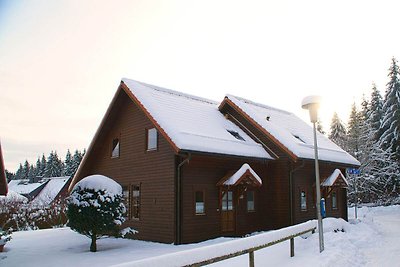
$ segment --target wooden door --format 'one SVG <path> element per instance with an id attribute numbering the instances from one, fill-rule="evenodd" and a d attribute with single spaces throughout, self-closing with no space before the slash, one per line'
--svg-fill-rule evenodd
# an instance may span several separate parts
<path id="1" fill-rule="evenodd" d="M 222 229 L 220 229 L 224 232 L 233 232 L 235 229 L 235 219 L 234 210 L 233 191 L 231 190 L 222 190 L 221 193 L 221 225 Z"/>

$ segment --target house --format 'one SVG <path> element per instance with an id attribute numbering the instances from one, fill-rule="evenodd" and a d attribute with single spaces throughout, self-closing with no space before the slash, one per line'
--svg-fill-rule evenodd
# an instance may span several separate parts
<path id="1" fill-rule="evenodd" d="M 293 114 L 288 112 L 227 94 L 221 103 L 162 88 L 128 79 L 123 79 L 72 181 L 69 190 L 81 179 L 91 174 L 100 174 L 110 177 L 122 185 L 126 204 L 128 208 L 126 226 L 131 226 L 139 231 L 136 237 L 140 239 L 177 244 L 195 242 L 220 236 L 241 236 L 255 231 L 275 229 L 302 222 L 316 217 L 315 179 L 312 128 Z M 346 180 L 343 174 L 346 168 L 359 166 L 359 162 L 320 133 L 318 137 L 320 163 L 321 187 L 326 203 L 327 216 L 347 218 Z"/>
<path id="2" fill-rule="evenodd" d="M 71 176 L 65 176 L 63 177 L 58 177 L 42 178 L 37 182 L 31 183 L 29 179 L 11 180 L 8 184 L 8 188 L 12 191 L 21 195 L 27 198 L 33 205 L 40 206 L 47 206 L 51 204 L 55 201 L 61 198 L 66 198 L 68 191 L 67 189 L 71 181 Z"/>
<path id="3" fill-rule="evenodd" d="M 44 178 L 47 182 L 45 186 L 31 202 L 33 205 L 38 206 L 49 206 L 56 201 L 60 199 L 64 199 L 66 197 L 67 193 L 67 189 L 71 181 L 71 177 L 69 176 L 66 176 L 62 177 L 58 177 Z"/>
<path id="4" fill-rule="evenodd" d="M 5 170 L 4 163 L 1 146 L 1 142 L 0 144 L 0 196 L 3 195 L 3 196 L 7 195 L 8 190 L 7 183 L 6 175 Z"/>

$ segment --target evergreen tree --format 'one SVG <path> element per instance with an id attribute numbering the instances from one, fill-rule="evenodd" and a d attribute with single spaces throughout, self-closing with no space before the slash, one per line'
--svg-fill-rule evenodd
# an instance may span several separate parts
<path id="1" fill-rule="evenodd" d="M 35 168 L 35 171 L 34 176 L 36 180 L 37 178 L 42 176 L 41 171 L 41 162 L 39 157 L 38 157 Z"/>
<path id="2" fill-rule="evenodd" d="M 339 115 L 335 112 L 332 119 L 330 127 L 330 133 L 328 137 L 332 141 L 340 147 L 346 150 L 347 136 L 345 127 L 338 116 Z"/>
<path id="3" fill-rule="evenodd" d="M 380 144 L 384 150 L 390 150 L 390 152 L 393 152 L 397 160 L 400 160 L 400 96 L 400 91 L 399 68 L 397 65 L 397 61 L 394 57 L 392 60 L 392 64 L 389 69 L 389 75 L 388 73 L 389 81 L 387 86 L 383 108 L 383 116 L 381 128 Z"/>
<path id="4" fill-rule="evenodd" d="M 374 133 L 373 137 L 374 141 L 378 141 L 378 140 L 380 136 L 379 130 L 381 125 L 383 112 L 382 110 L 383 108 L 383 102 L 382 97 L 377 88 L 374 82 L 373 84 L 371 98 L 369 106 L 369 112 L 367 120 L 369 125 Z"/>
<path id="5" fill-rule="evenodd" d="M 63 168 L 61 160 L 58 157 L 57 152 L 55 152 L 51 151 L 46 164 L 45 177 L 61 177 Z"/>
<path id="6" fill-rule="evenodd" d="M 5 171 L 7 182 L 11 182 L 10 181 L 15 179 L 15 174 L 11 172 L 9 172 L 6 168 Z"/>
<path id="7" fill-rule="evenodd" d="M 46 167 L 47 163 L 46 158 L 44 154 L 42 154 L 42 157 L 40 167 L 40 171 L 38 171 L 39 176 L 41 177 L 45 177 Z"/>
<path id="8" fill-rule="evenodd" d="M 360 149 L 361 138 L 362 116 L 361 112 L 358 111 L 356 107 L 355 103 L 353 103 L 351 110 L 348 126 L 348 130 L 347 134 L 348 138 L 347 146 L 348 152 L 358 159 L 359 159 L 361 155 L 360 154 L 361 150 Z"/>
<path id="9" fill-rule="evenodd" d="M 323 129 L 322 122 L 320 118 L 317 120 L 316 127 L 317 125 L 317 131 L 320 132 L 320 133 L 325 135 L 326 133 Z"/>
<path id="10" fill-rule="evenodd" d="M 64 164 L 65 165 L 64 170 L 64 175 L 66 176 L 70 176 L 74 173 L 73 166 L 73 161 L 72 156 L 69 149 L 67 151 L 66 158 Z"/>
<path id="11" fill-rule="evenodd" d="M 29 175 L 30 165 L 28 161 L 26 159 L 23 167 L 22 178 L 23 179 L 29 179 Z"/>
<path id="12" fill-rule="evenodd" d="M 15 179 L 20 180 L 18 179 L 23 179 L 23 174 L 24 170 L 23 172 L 23 167 L 21 163 L 20 163 L 19 167 L 16 172 L 15 177 Z"/>
<path id="13" fill-rule="evenodd" d="M 72 176 L 75 175 L 76 172 L 83 157 L 82 153 L 80 151 L 76 150 L 73 157 L 72 162 L 72 174 L 71 174 Z M 85 154 L 85 151 L 84 152 Z"/>
<path id="14" fill-rule="evenodd" d="M 81 234 L 85 235 L 91 239 L 90 252 L 97 252 L 96 240 L 100 237 L 105 236 L 119 236 L 119 227 L 124 221 L 124 215 L 126 209 L 123 203 L 122 187 L 117 183 L 111 179 L 100 175 L 94 175 L 85 178 L 75 185 L 68 200 L 68 208 L 67 212 L 68 220 L 68 225 L 73 230 Z M 103 185 L 107 185 L 111 190 L 105 190 Z"/>

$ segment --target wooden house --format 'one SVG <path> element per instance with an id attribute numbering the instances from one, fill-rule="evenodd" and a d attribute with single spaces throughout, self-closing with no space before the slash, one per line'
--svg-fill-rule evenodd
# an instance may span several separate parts
<path id="1" fill-rule="evenodd" d="M 5 170 L 4 163 L 3 154 L 2 156 L 1 142 L 0 144 L 0 195 L 4 195 L 3 196 L 7 195 L 8 189 L 7 183 Z"/>
<path id="2" fill-rule="evenodd" d="M 126 225 L 138 230 L 137 238 L 147 240 L 177 244 L 195 242 L 220 236 L 240 236 L 256 231 L 275 229 L 302 222 L 316 217 L 315 179 L 312 128 L 293 114 L 288 112 L 229 95 L 220 103 L 147 84 L 127 79 L 123 79 L 74 177 L 69 190 L 81 179 L 91 174 L 100 174 L 110 177 L 122 185 L 128 209 Z M 347 167 L 359 166 L 359 162 L 319 133 L 318 138 L 322 193 L 326 200 L 327 215 L 347 219 L 346 178 L 342 175 Z"/>

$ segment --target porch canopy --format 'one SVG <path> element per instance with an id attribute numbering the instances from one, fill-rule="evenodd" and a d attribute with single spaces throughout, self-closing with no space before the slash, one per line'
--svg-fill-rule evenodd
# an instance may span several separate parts
<path id="1" fill-rule="evenodd" d="M 247 185 L 256 187 L 260 187 L 262 185 L 262 181 L 261 179 L 257 174 L 249 165 L 249 164 L 246 163 L 242 165 L 240 169 L 235 172 L 233 171 L 228 172 L 217 184 L 217 186 L 228 186 Z"/>
<path id="2" fill-rule="evenodd" d="M 339 169 L 335 169 L 333 173 L 322 182 L 321 185 L 323 187 L 332 187 L 347 188 L 348 186 L 348 182 L 342 173 Z"/>

